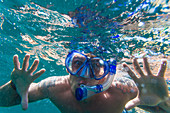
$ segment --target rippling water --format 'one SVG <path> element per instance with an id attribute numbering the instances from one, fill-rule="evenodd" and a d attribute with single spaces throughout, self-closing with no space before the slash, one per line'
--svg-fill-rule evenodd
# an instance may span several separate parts
<path id="1" fill-rule="evenodd" d="M 68 51 L 75 49 L 86 52 L 92 52 L 95 54 L 105 58 L 114 57 L 119 61 L 123 58 L 142 57 L 144 54 L 149 57 L 162 55 L 169 58 L 170 52 L 170 1 L 168 0 L 85 0 L 87 1 L 79 0 L 50 0 L 46 1 L 34 0 L 0 0 L 0 53 L 1 84 L 6 83 L 10 78 L 10 73 L 13 67 L 12 58 L 14 54 L 19 54 L 21 61 L 26 53 L 32 55 L 31 63 L 35 58 L 39 58 L 41 61 L 39 68 L 46 67 L 48 76 L 55 75 L 65 75 L 64 60 Z M 41 75 L 43 76 L 36 81 L 47 77 L 47 75 Z"/>

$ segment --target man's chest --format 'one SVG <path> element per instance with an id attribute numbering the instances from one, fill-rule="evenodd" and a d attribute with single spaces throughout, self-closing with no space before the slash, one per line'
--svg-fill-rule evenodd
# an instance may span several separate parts
<path id="1" fill-rule="evenodd" d="M 94 96 L 88 100 L 81 101 L 77 101 L 74 96 L 71 92 L 66 92 L 59 96 L 61 97 L 56 99 L 54 98 L 50 100 L 59 108 L 62 113 L 92 113 L 96 112 L 101 113 L 117 113 L 121 112 L 124 107 L 123 103 L 121 101 L 118 97 L 116 98 L 106 93 L 104 94 L 106 95 L 99 94 Z"/>

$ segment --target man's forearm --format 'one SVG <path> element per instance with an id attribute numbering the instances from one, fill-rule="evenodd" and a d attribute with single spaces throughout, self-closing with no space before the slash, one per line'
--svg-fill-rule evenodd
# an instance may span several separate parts
<path id="1" fill-rule="evenodd" d="M 2 106 L 6 107 L 15 105 L 20 104 L 21 100 L 21 99 L 17 92 L 14 88 L 13 86 L 12 88 L 11 81 L 9 81 L 9 82 L 5 84 L 2 86 L 0 86 L 0 106 Z"/>

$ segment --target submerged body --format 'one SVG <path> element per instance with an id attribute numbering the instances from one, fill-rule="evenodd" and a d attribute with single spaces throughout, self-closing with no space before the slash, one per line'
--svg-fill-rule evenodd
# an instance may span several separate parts
<path id="1" fill-rule="evenodd" d="M 133 60 L 134 68 L 140 77 L 138 78 L 130 68 L 127 64 L 123 64 L 123 66 L 127 72 L 137 85 L 135 86 L 133 83 L 126 81 L 123 84 L 123 78 L 119 79 L 115 79 L 112 82 L 111 86 L 106 90 L 88 98 L 82 101 L 78 101 L 75 96 L 75 90 L 82 84 L 89 86 L 93 86 L 94 85 L 103 83 L 105 77 L 100 80 L 95 80 L 95 79 L 79 77 L 70 75 L 66 76 L 60 76 L 50 77 L 43 80 L 38 83 L 33 83 L 34 80 L 43 74 L 46 71 L 43 69 L 33 74 L 33 72 L 37 69 L 39 61 L 35 60 L 31 68 L 27 70 L 29 65 L 29 61 L 30 55 L 26 55 L 24 59 L 22 68 L 20 70 L 20 63 L 16 54 L 14 57 L 14 69 L 11 75 L 12 83 L 11 81 L 7 83 L 0 87 L 0 106 L 11 106 L 16 105 L 21 103 L 23 109 L 26 110 L 28 107 L 28 102 L 32 102 L 40 100 L 47 98 L 51 100 L 60 110 L 61 112 L 66 113 L 92 113 L 96 112 L 101 113 L 121 113 L 125 109 L 130 109 L 138 105 L 144 105 L 148 107 L 152 106 L 157 109 L 156 113 L 169 112 L 170 100 L 168 96 L 168 90 L 166 82 L 164 78 L 165 71 L 167 66 L 167 62 L 163 60 L 163 62 L 157 76 L 153 75 L 151 72 L 146 58 L 143 59 L 144 63 L 144 69 L 148 75 L 144 75 L 144 74 L 139 65 L 136 58 Z M 118 73 L 115 75 L 119 78 L 120 74 Z M 15 84 L 16 90 L 14 87 Z"/>
<path id="2" fill-rule="evenodd" d="M 20 68 L 20 63 L 16 54 L 14 57 L 14 69 L 11 75 L 11 81 L 7 83 L 0 87 L 0 106 L 11 106 L 21 104 L 23 109 L 26 110 L 28 107 L 28 102 L 32 102 L 48 98 L 59 108 L 61 112 L 66 113 L 101 113 L 121 113 L 124 108 L 129 109 L 139 105 L 143 105 L 149 107 L 151 106 L 156 108 L 158 113 L 166 112 L 170 112 L 170 100 L 168 96 L 168 90 L 166 82 L 164 78 L 165 72 L 167 66 L 167 62 L 165 61 L 162 62 L 161 67 L 157 75 L 153 75 L 150 70 L 149 65 L 146 58 L 143 59 L 144 62 L 143 65 L 145 73 L 144 74 L 136 59 L 133 60 L 134 69 L 138 75 L 134 74 L 127 64 L 123 64 L 123 66 L 129 75 L 134 81 L 136 84 L 136 86 L 132 84 L 125 84 L 121 82 L 122 78 L 119 80 L 114 79 L 114 81 L 111 81 L 111 86 L 106 90 L 88 98 L 82 101 L 78 101 L 75 96 L 75 90 L 80 87 L 81 84 L 89 86 L 93 86 L 97 84 L 102 84 L 105 79 L 97 80 L 86 78 L 79 76 L 72 76 L 71 74 L 67 76 L 60 76 L 50 77 L 41 81 L 38 83 L 33 83 L 33 81 L 43 74 L 46 71 L 43 69 L 38 72 L 34 73 L 38 66 L 39 61 L 36 59 L 30 69 L 28 69 L 30 55 L 26 55 L 23 62 L 22 68 Z M 64 16 L 73 21 L 73 26 L 78 26 L 79 28 L 83 28 L 83 33 L 88 34 L 92 36 L 98 36 L 98 32 L 95 32 L 92 28 L 98 31 L 99 30 L 95 28 L 102 28 L 102 32 L 107 28 L 116 28 L 121 25 L 135 22 L 138 18 L 133 15 L 128 18 L 126 23 L 122 22 L 118 23 L 119 22 L 113 20 L 122 20 L 123 13 L 118 14 L 116 17 L 112 18 L 107 17 L 102 15 L 103 12 L 94 11 L 85 6 L 77 9 L 73 12 L 69 12 L 69 17 L 66 15 Z M 109 5 L 105 7 L 110 8 L 113 3 L 109 4 Z M 117 72 L 117 76 L 119 79 L 120 74 Z M 107 44 L 104 39 L 104 44 L 108 45 Z M 126 11 L 125 14 L 129 14 Z M 97 8 L 98 4 L 95 5 Z"/>
<path id="3" fill-rule="evenodd" d="M 124 88 L 124 93 L 120 88 L 116 87 L 114 81 L 112 84 L 109 89 L 103 92 L 97 94 L 85 100 L 81 101 L 77 101 L 74 94 L 71 89 L 69 81 L 69 76 L 65 76 L 61 77 L 54 77 L 48 78 L 54 80 L 54 82 L 52 85 L 51 83 L 47 81 L 45 86 L 42 87 L 48 87 L 48 96 L 51 101 L 64 113 L 92 113 L 96 112 L 101 113 L 122 113 L 123 110 L 126 103 L 130 100 L 137 96 L 137 90 L 133 92 L 128 91 L 130 88 L 125 89 L 125 86 L 123 86 Z M 44 85 L 43 83 L 40 84 Z M 60 83 L 60 85 L 57 84 Z M 74 86 L 77 87 L 79 86 Z"/>

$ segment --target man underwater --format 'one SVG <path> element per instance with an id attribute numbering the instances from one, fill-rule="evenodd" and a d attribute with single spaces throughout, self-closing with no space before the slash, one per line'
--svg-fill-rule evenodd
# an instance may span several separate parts
<path id="1" fill-rule="evenodd" d="M 45 69 L 42 69 L 34 74 L 33 73 L 37 68 L 40 61 L 36 59 L 30 69 L 28 69 L 30 55 L 27 54 L 24 58 L 22 68 L 20 68 L 20 63 L 16 54 L 13 58 L 14 64 L 14 69 L 11 74 L 11 79 L 12 80 L 0 87 L 0 106 L 11 106 L 16 105 L 21 103 L 23 109 L 26 110 L 28 107 L 28 102 L 32 102 L 48 98 L 59 108 L 62 113 L 92 113 L 96 112 L 101 113 L 121 113 L 125 109 L 130 109 L 138 105 L 145 109 L 149 109 L 150 107 L 155 108 L 157 113 L 170 112 L 170 107 L 168 93 L 168 88 L 164 77 L 167 65 L 167 61 L 163 60 L 160 69 L 157 76 L 152 74 L 148 63 L 147 58 L 143 58 L 143 66 L 146 74 L 142 71 L 136 58 L 133 61 L 134 68 L 138 75 L 139 76 L 135 75 L 128 65 L 124 63 L 123 66 L 129 75 L 134 81 L 136 84 L 136 86 L 132 84 L 122 84 L 119 80 L 114 80 L 114 76 L 116 72 L 116 61 L 113 59 L 106 61 L 99 57 L 97 57 L 91 54 L 86 54 L 76 51 L 71 51 L 67 56 L 65 61 L 65 65 L 69 74 L 68 76 L 57 76 L 49 77 L 37 83 L 32 82 L 45 72 Z"/>

